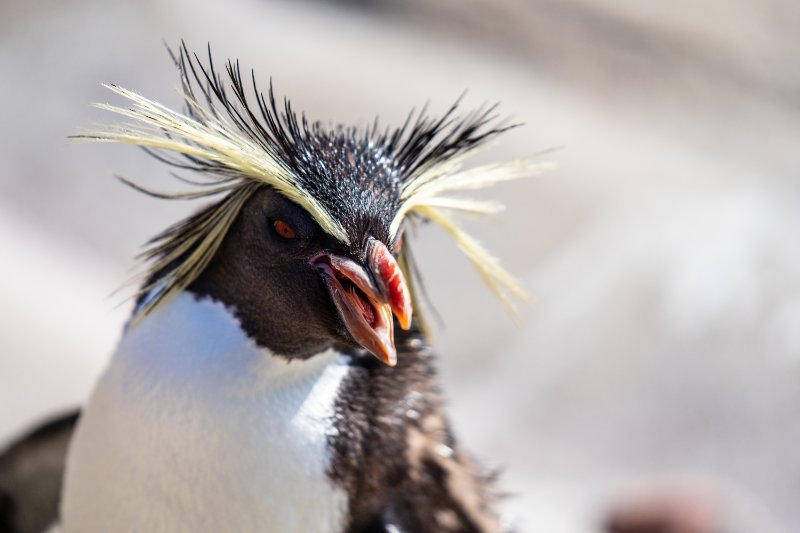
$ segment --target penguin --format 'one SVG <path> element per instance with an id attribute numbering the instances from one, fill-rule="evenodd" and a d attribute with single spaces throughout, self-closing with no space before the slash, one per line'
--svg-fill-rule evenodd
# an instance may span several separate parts
<path id="1" fill-rule="evenodd" d="M 495 257 L 454 222 L 459 213 L 490 215 L 502 207 L 490 201 L 467 199 L 453 194 L 535 174 L 547 166 L 534 158 L 463 169 L 464 159 L 514 125 L 497 119 L 494 105 L 461 115 L 458 101 L 439 118 L 414 111 L 400 128 L 326 126 L 295 112 L 287 98 L 278 106 L 271 82 L 265 96 L 253 75 L 244 79 L 238 61 L 227 60 L 222 73 L 215 68 L 209 46 L 205 62 L 183 44 L 171 56 L 180 76 L 184 108 L 178 112 L 120 86 L 106 85 L 129 105 L 96 105 L 127 120 L 78 134 L 77 141 L 123 143 L 138 146 L 165 163 L 195 177 L 176 176 L 190 191 L 159 192 L 120 178 L 136 190 L 163 199 L 209 199 L 208 205 L 151 239 L 143 253 L 143 282 L 117 348 L 83 410 L 21 440 L 0 458 L 0 522 L 7 531 L 33 530 L 46 519 L 67 532 L 177 531 L 362 532 L 504 532 L 493 475 L 485 473 L 456 439 L 448 421 L 437 377 L 436 354 L 427 340 L 429 327 L 421 310 L 422 287 L 411 250 L 409 228 L 427 221 L 442 227 L 454 240 L 498 297 L 510 307 L 526 293 Z M 27 452 L 34 441 L 50 447 L 57 467 L 41 477 L 54 495 L 39 511 L 8 479 Z"/>

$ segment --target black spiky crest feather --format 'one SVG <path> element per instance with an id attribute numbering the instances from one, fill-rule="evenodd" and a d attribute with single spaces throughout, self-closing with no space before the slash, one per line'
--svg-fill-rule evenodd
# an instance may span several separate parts
<path id="1" fill-rule="evenodd" d="M 169 51 L 179 71 L 185 108 L 182 114 L 116 85 L 104 85 L 133 103 L 130 109 L 101 103 L 94 106 L 132 119 L 131 124 L 106 126 L 73 137 L 81 141 L 120 142 L 141 146 L 156 158 L 172 166 L 201 173 L 203 181 L 180 180 L 197 188 L 191 192 L 161 192 L 145 189 L 123 178 L 124 183 L 155 197 L 170 199 L 194 199 L 225 194 L 217 203 L 171 227 L 151 240 L 141 257 L 149 265 L 143 276 L 150 281 L 139 290 L 143 303 L 135 313 L 142 317 L 192 283 L 209 263 L 243 205 L 258 187 L 271 186 L 305 209 L 325 231 L 346 244 L 371 232 L 387 243 L 397 238 L 406 219 L 412 214 L 436 222 L 451 235 L 493 291 L 513 310 L 510 295 L 526 298 L 520 286 L 481 245 L 456 226 L 448 212 L 493 213 L 503 208 L 496 203 L 449 197 L 442 193 L 479 188 L 540 172 L 547 164 L 526 159 L 462 170 L 460 164 L 480 146 L 515 125 L 496 124 L 495 106 L 483 107 L 461 117 L 457 115 L 459 100 L 440 118 L 427 117 L 425 107 L 418 113 L 411 112 L 401 128 L 380 130 L 377 122 L 362 130 L 340 126 L 327 128 L 318 122 L 310 124 L 304 114 L 297 116 L 287 98 L 279 110 L 271 82 L 265 99 L 251 70 L 252 91 L 257 107 L 251 107 L 238 62 L 226 61 L 226 77 L 216 71 L 209 46 L 206 66 L 182 43 L 177 56 Z M 416 306 L 419 296 L 414 286 L 418 279 L 409 252 L 400 256 Z"/>

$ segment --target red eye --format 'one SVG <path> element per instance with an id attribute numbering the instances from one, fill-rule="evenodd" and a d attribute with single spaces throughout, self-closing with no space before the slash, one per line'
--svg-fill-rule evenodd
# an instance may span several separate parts
<path id="1" fill-rule="evenodd" d="M 293 239 L 295 236 L 295 231 L 285 222 L 281 220 L 276 220 L 274 223 L 274 227 L 277 233 L 282 237 L 286 239 Z"/>

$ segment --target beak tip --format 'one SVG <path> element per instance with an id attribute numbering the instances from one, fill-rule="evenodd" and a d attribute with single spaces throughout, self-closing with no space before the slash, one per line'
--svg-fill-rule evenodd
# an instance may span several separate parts
<path id="1" fill-rule="evenodd" d="M 368 349 L 374 357 L 389 367 L 394 367 L 397 363 L 397 351 L 393 344 L 389 345 L 387 344 L 383 344 L 372 349 Z"/>
<path id="2" fill-rule="evenodd" d="M 398 321 L 400 326 L 403 330 L 407 331 L 411 328 L 411 324 L 412 322 L 410 313 L 399 316 L 398 317 Z"/>

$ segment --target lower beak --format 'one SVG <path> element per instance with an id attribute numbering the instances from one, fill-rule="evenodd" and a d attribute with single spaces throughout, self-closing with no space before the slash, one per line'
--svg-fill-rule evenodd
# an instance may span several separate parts
<path id="1" fill-rule="evenodd" d="M 325 252 L 316 255 L 309 261 L 320 273 L 341 318 L 354 340 L 389 366 L 396 366 L 397 356 L 394 341 L 392 313 L 396 314 L 402 329 L 409 329 L 411 320 L 411 306 L 406 283 L 397 263 L 383 244 L 375 240 L 371 240 L 369 258 L 372 275 L 362 265 L 347 257 Z"/>

